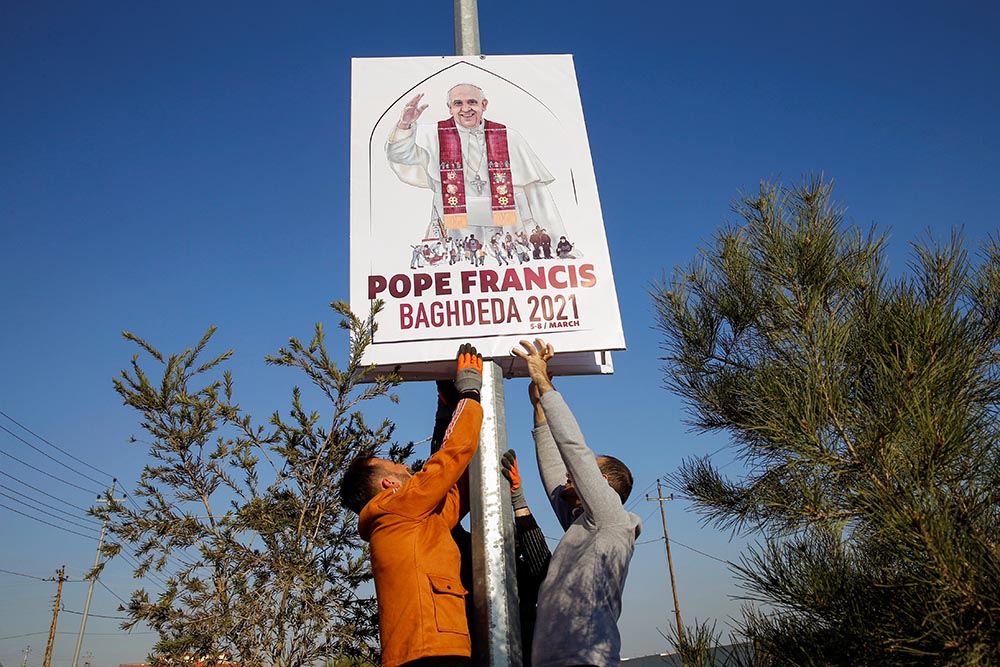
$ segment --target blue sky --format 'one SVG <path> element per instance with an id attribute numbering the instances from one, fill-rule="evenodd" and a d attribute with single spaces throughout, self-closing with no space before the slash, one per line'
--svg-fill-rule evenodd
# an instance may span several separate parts
<path id="1" fill-rule="evenodd" d="M 261 361 L 293 335 L 307 337 L 314 322 L 337 323 L 327 303 L 347 298 L 350 58 L 453 54 L 452 3 L 364 2 L 73 3 L 40 1 L 0 4 L 0 225 L 0 287 L 2 298 L 0 410 L 72 456 L 54 449 L 0 414 L 0 506 L 0 519 L 0 571 L 0 602 L 0 662 L 13 666 L 30 644 L 29 665 L 41 665 L 56 584 L 42 581 L 65 563 L 68 575 L 53 665 L 71 661 L 86 587 L 80 580 L 93 561 L 96 544 L 96 528 L 62 502 L 87 507 L 110 473 L 131 484 L 145 461 L 141 447 L 127 443 L 139 423 L 112 391 L 111 380 L 134 353 L 119 333 L 130 329 L 170 352 L 192 344 L 211 323 L 219 326 L 213 350 L 236 349 L 232 367 L 241 404 L 262 417 L 287 405 L 291 386 L 303 380 Z M 658 632 L 673 620 L 657 506 L 641 497 L 685 456 L 716 452 L 723 466 L 731 459 L 723 439 L 690 433 L 679 401 L 662 389 L 658 343 L 647 292 L 650 282 L 691 259 L 730 214 L 728 205 L 741 189 L 755 189 L 759 180 L 823 172 L 836 180 L 850 223 L 890 231 L 891 271 L 904 272 L 911 240 L 961 227 L 972 244 L 998 231 L 993 203 L 1000 175 L 1000 131 L 997 124 L 1000 9 L 993 3 L 740 3 L 480 2 L 482 45 L 486 54 L 574 53 L 629 350 L 615 355 L 615 376 L 564 379 L 559 383 L 595 449 L 619 454 L 636 472 L 635 510 L 646 522 L 628 582 L 622 625 L 624 656 L 641 655 L 666 648 Z M 737 558 L 741 542 L 701 525 L 683 500 L 666 505 L 684 620 L 718 619 L 720 630 L 738 609 L 737 587 L 721 560 Z M 142 660 L 153 640 L 149 634 L 122 635 L 114 619 L 94 616 L 82 649 L 96 667 Z M 424 384 L 402 388 L 402 404 L 372 407 L 397 422 L 400 441 L 429 436 L 433 391 Z M 115 562 L 95 591 L 91 614 L 110 616 L 135 587 L 125 563 Z M 531 442 L 524 380 L 507 382 L 508 442 L 527 455 Z M 79 528 L 20 505 L 10 498 L 41 500 L 77 517 Z M 549 535 L 559 534 L 533 481 L 527 492 Z M 335 335 L 331 346 L 344 359 L 347 342 Z"/>

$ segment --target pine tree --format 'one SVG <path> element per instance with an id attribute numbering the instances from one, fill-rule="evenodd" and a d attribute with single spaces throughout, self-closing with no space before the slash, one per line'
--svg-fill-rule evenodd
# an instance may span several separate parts
<path id="1" fill-rule="evenodd" d="M 755 648 L 759 665 L 1000 665 L 1000 465 L 997 412 L 1000 393 L 1000 247 L 990 238 L 973 260 L 959 232 L 943 242 L 930 237 L 914 245 L 906 274 L 890 279 L 886 266 L 886 237 L 845 225 L 843 210 L 832 201 L 832 183 L 819 176 L 792 188 L 768 183 L 733 204 L 741 223 L 724 227 L 694 261 L 651 289 L 663 342 L 665 383 L 684 399 L 695 431 L 725 433 L 746 471 L 735 479 L 724 476 L 708 457 L 688 458 L 672 478 L 672 488 L 690 496 L 708 524 L 759 538 L 736 569 L 747 599 L 760 604 L 746 607 L 739 627 Z"/>
<path id="2" fill-rule="evenodd" d="M 160 634 L 153 652 L 154 660 L 170 662 L 188 656 L 249 666 L 298 667 L 331 661 L 378 665 L 378 623 L 374 598 L 358 596 L 358 587 L 371 578 L 366 546 L 357 535 L 355 517 L 340 506 L 338 495 L 340 473 L 354 454 L 378 452 L 390 442 L 394 426 L 387 419 L 374 428 L 364 420 L 359 404 L 390 394 L 399 379 L 391 375 L 363 384 L 372 369 L 361 364 L 361 354 L 369 343 L 377 304 L 367 319 L 355 317 L 344 303 L 333 303 L 353 341 L 348 361 L 342 370 L 329 356 L 321 323 L 307 345 L 294 338 L 266 363 L 300 370 L 329 403 L 322 412 L 306 410 L 299 388 L 293 388 L 289 414 L 272 413 L 266 426 L 259 425 L 235 402 L 233 376 L 222 369 L 232 350 L 207 361 L 200 359 L 215 330 L 212 326 L 194 348 L 168 357 L 131 332 L 124 333 L 161 367 L 161 377 L 153 379 L 137 356 L 113 383 L 125 404 L 139 412 L 148 440 L 132 439 L 146 446 L 152 462 L 145 466 L 134 495 L 138 502 L 112 502 L 101 516 L 109 518 L 111 539 L 104 551 L 111 557 L 130 550 L 139 564 L 135 574 L 164 584 L 158 593 L 140 587 L 131 597 L 125 629 L 144 623 Z M 389 446 L 390 455 L 398 460 L 410 455 L 410 447 Z"/>

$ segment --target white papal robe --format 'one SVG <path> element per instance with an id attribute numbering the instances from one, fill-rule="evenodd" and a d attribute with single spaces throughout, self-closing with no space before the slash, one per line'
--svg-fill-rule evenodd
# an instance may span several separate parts
<path id="1" fill-rule="evenodd" d="M 498 231 L 504 234 L 524 231 L 529 237 L 536 226 L 545 229 L 554 240 L 566 234 L 558 209 L 548 187 L 555 179 L 520 134 L 508 127 L 507 136 L 517 220 L 515 225 L 498 226 L 493 223 L 483 122 L 476 128 L 469 129 L 456 124 L 462 145 L 468 227 L 449 231 L 451 236 L 459 240 L 473 234 L 485 245 Z M 434 194 L 430 222 L 443 220 L 443 208 L 437 123 L 423 125 L 415 123 L 408 129 L 394 128 L 385 147 L 390 167 L 402 182 L 417 187 L 429 189 Z M 477 175 L 481 186 L 475 185 Z"/>

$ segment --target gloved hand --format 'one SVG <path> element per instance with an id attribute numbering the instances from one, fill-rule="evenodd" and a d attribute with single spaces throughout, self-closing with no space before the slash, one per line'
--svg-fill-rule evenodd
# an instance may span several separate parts
<path id="1" fill-rule="evenodd" d="M 471 398 L 480 402 L 480 395 L 483 381 L 482 377 L 483 367 L 482 355 L 477 352 L 476 348 L 469 343 L 461 344 L 458 352 L 455 385 L 460 398 Z"/>
<path id="2" fill-rule="evenodd" d="M 521 485 L 521 479 L 519 474 L 517 465 L 516 454 L 514 450 L 510 449 L 501 456 L 501 473 L 507 480 L 510 484 L 512 505 L 514 510 L 524 509 L 528 508 Z"/>

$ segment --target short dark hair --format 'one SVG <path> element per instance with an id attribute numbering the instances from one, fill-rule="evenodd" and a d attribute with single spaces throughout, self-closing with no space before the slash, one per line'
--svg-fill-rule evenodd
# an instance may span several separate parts
<path id="1" fill-rule="evenodd" d="M 626 502 L 631 492 L 633 484 L 633 477 L 628 467 L 621 461 L 613 456 L 603 455 L 599 459 L 599 467 L 603 475 L 607 477 L 610 485 L 619 495 L 623 504 Z"/>
<path id="2" fill-rule="evenodd" d="M 342 504 L 352 511 L 358 514 L 376 493 L 375 486 L 378 480 L 378 472 L 372 464 L 376 457 L 369 455 L 361 455 L 354 458 L 349 464 L 341 479 L 339 495 Z"/>

